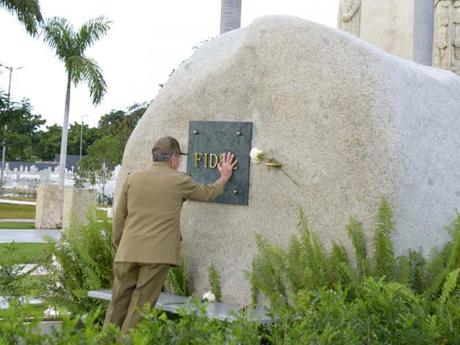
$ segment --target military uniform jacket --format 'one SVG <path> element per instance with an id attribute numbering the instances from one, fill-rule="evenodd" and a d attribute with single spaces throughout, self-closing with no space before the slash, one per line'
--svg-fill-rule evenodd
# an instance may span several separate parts
<path id="1" fill-rule="evenodd" d="M 180 243 L 181 239 L 180 226 L 180 216 L 182 205 L 185 200 L 207 201 L 212 200 L 223 193 L 225 184 L 221 182 L 205 185 L 194 182 L 191 177 L 170 167 L 168 162 L 153 162 L 150 168 L 130 174 L 125 182 L 115 211 L 113 223 L 113 246 L 116 251 L 115 262 L 162 263 L 176 265 L 180 265 Z"/>

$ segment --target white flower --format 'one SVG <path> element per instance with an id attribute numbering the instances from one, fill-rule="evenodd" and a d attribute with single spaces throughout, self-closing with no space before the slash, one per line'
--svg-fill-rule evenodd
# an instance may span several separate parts
<path id="1" fill-rule="evenodd" d="M 257 164 L 261 163 L 264 160 L 265 156 L 265 152 L 256 148 L 252 148 L 250 152 L 250 154 L 251 162 Z"/>
<path id="2" fill-rule="evenodd" d="M 50 306 L 49 305 L 48 309 L 45 310 L 44 315 L 46 317 L 54 317 L 58 316 L 58 311 L 54 308 Z"/>
<path id="3" fill-rule="evenodd" d="M 203 295 L 202 300 L 207 301 L 213 303 L 211 302 L 215 302 L 216 299 L 214 294 L 210 291 L 208 291 Z"/>

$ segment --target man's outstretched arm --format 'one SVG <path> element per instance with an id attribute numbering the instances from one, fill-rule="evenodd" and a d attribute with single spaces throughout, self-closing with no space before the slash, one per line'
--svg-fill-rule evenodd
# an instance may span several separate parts
<path id="1" fill-rule="evenodd" d="M 228 182 L 232 175 L 234 167 L 236 166 L 237 162 L 234 158 L 234 154 L 228 153 L 224 154 L 221 162 L 219 163 L 218 168 L 220 174 L 220 178 L 214 183 L 205 185 L 194 182 L 191 177 L 187 177 L 182 186 L 182 189 L 184 193 L 184 198 L 191 200 L 200 201 L 208 201 L 213 200 L 223 193 L 225 185 Z"/>

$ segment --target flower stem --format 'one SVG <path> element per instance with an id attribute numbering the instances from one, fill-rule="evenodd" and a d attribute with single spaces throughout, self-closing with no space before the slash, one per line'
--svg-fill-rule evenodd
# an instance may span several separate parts
<path id="1" fill-rule="evenodd" d="M 279 169 L 293 182 L 296 186 L 300 188 L 300 185 L 285 171 L 281 166 Z"/>

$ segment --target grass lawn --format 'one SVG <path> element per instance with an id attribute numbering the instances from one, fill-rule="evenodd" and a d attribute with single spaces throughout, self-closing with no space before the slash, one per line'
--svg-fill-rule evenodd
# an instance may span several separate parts
<path id="1" fill-rule="evenodd" d="M 16 250 L 15 254 L 18 259 L 18 263 L 32 263 L 36 262 L 41 258 L 47 253 L 48 245 L 47 243 L 15 243 Z M 7 248 L 8 243 L 0 243 L 0 258 L 4 258 L 7 255 L 11 255 Z"/>
<path id="2" fill-rule="evenodd" d="M 0 203 L 0 219 L 10 218 L 11 219 L 35 219 L 35 205 L 24 205 L 10 204 Z"/>
<path id="3" fill-rule="evenodd" d="M 96 215 L 97 219 L 102 219 L 106 218 L 107 214 L 107 211 L 103 210 L 96 209 Z"/>
<path id="4" fill-rule="evenodd" d="M 0 229 L 35 229 L 35 225 L 34 223 L 30 223 L 12 222 L 0 222 Z"/>
<path id="5" fill-rule="evenodd" d="M 27 313 L 29 317 L 36 317 L 40 319 L 43 318 L 45 310 L 47 309 L 47 306 L 43 304 L 29 304 L 27 307 Z M 17 312 L 14 308 L 12 309 L 0 309 L 0 318 L 9 317 L 14 317 Z"/>

